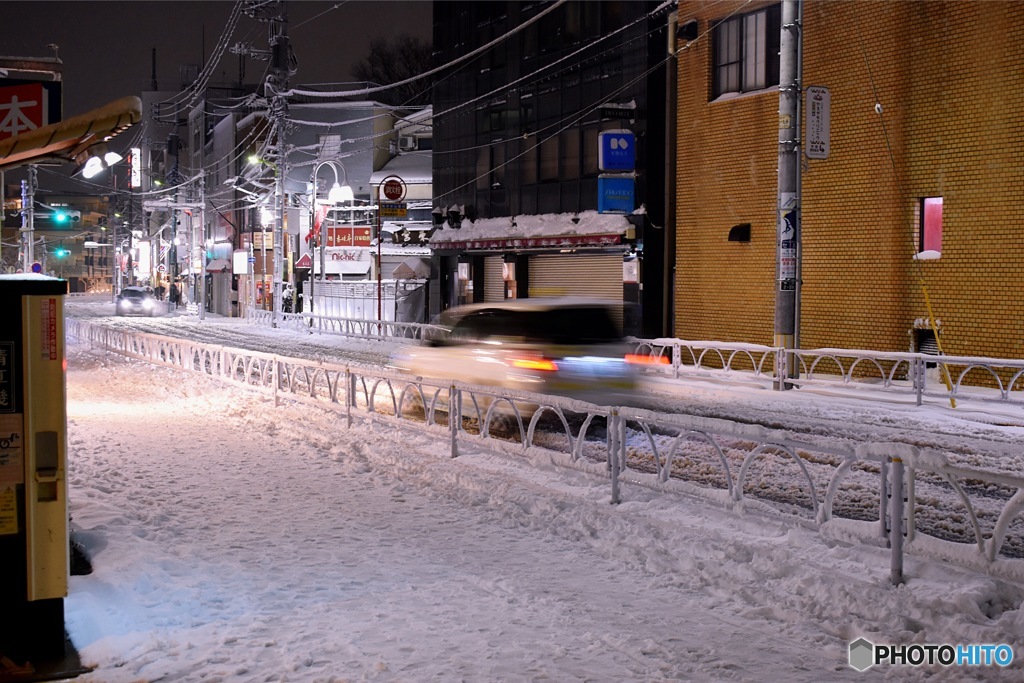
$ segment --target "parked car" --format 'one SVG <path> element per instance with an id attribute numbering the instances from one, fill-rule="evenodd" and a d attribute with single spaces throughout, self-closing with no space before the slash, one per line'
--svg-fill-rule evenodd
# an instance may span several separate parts
<path id="1" fill-rule="evenodd" d="M 127 315 L 141 315 L 154 316 L 158 303 L 152 291 L 145 287 L 131 286 L 123 288 L 116 298 L 116 314 L 120 316 Z"/>
<path id="2" fill-rule="evenodd" d="M 605 405 L 614 405 L 623 401 L 635 390 L 637 379 L 635 368 L 627 360 L 629 348 L 622 338 L 612 314 L 613 302 L 575 298 L 528 298 L 472 305 L 451 310 L 442 319 L 441 324 L 449 328 L 447 333 L 423 346 L 406 346 L 392 355 L 392 364 L 407 373 L 424 378 L 460 381 L 473 384 L 565 396 Z M 521 412 L 530 412 L 529 406 L 519 406 Z"/>

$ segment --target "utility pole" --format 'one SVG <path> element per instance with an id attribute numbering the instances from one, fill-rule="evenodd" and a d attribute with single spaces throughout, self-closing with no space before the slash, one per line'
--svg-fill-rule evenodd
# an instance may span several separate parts
<path id="1" fill-rule="evenodd" d="M 29 179 L 21 181 L 22 199 L 22 240 L 23 272 L 27 273 L 31 272 L 31 267 L 34 261 L 34 213 L 35 191 L 37 187 L 37 170 L 35 165 L 29 165 L 28 169 Z"/>
<path id="2" fill-rule="evenodd" d="M 205 320 L 206 296 L 206 241 L 205 202 L 205 179 L 202 169 L 199 174 L 199 215 L 201 234 L 200 254 L 201 273 L 199 315 L 201 321 Z"/>
<path id="3" fill-rule="evenodd" d="M 797 376 L 797 364 L 789 362 L 791 356 L 787 352 L 798 347 L 800 248 L 800 187 L 799 178 L 801 149 L 800 132 L 800 52 L 802 0 L 784 0 L 782 4 L 780 53 L 777 224 L 777 284 L 774 326 L 774 345 L 786 353 L 786 377 L 776 377 L 775 389 L 788 389 L 793 386 L 787 380 Z"/>
<path id="4" fill-rule="evenodd" d="M 284 0 L 280 0 L 280 14 L 271 22 L 272 34 L 270 40 L 272 59 L 268 84 L 273 92 L 271 100 L 271 116 L 275 122 L 277 140 L 276 187 L 277 216 L 274 227 L 273 244 L 274 270 L 272 326 L 277 328 L 282 312 L 283 259 L 285 208 L 285 177 L 287 173 L 287 152 L 285 148 L 285 137 L 287 122 L 288 105 L 285 93 L 288 88 L 291 50 L 287 33 L 287 18 Z"/>

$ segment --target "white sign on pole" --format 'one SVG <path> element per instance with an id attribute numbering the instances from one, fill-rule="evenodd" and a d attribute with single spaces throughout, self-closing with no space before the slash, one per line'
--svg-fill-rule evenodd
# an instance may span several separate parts
<path id="1" fill-rule="evenodd" d="M 820 86 L 811 86 L 806 89 L 805 109 L 806 113 L 806 157 L 813 159 L 827 159 L 830 152 L 830 106 L 831 98 L 829 88 Z"/>

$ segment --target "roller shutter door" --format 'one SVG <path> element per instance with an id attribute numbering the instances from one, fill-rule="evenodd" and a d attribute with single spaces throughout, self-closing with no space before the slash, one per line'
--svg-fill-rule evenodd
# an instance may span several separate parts
<path id="1" fill-rule="evenodd" d="M 605 254 L 556 254 L 531 256 L 529 262 L 529 297 L 556 296 L 576 296 L 609 300 L 617 304 L 614 314 L 616 324 L 622 328 L 623 274 L 623 261 L 621 253 Z"/>
<path id="2" fill-rule="evenodd" d="M 484 257 L 484 302 L 500 302 L 505 300 L 505 287 L 503 269 L 503 257 L 502 255 Z"/>

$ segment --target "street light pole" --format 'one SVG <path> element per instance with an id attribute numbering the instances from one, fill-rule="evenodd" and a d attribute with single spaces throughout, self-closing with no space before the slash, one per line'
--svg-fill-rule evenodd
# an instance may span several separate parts
<path id="1" fill-rule="evenodd" d="M 316 255 L 315 250 L 319 245 L 320 267 L 320 277 L 326 283 L 325 258 L 325 237 L 323 233 L 325 227 L 323 223 L 326 218 L 326 210 L 322 217 L 319 210 L 321 203 L 318 198 L 318 173 L 323 166 L 329 166 L 334 174 L 334 183 L 328 193 L 326 204 L 335 206 L 344 201 L 351 202 L 354 198 L 354 194 L 347 181 L 347 170 L 342 162 L 335 160 L 322 160 L 315 165 L 312 177 L 312 197 L 311 206 L 312 214 L 311 264 Z M 314 311 L 313 295 L 315 271 L 310 276 L 310 314 Z M 344 185 L 339 184 L 338 165 L 342 169 L 344 180 Z"/>

